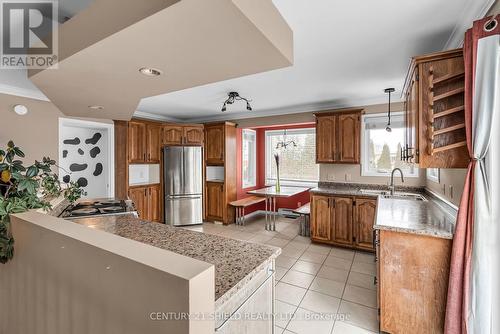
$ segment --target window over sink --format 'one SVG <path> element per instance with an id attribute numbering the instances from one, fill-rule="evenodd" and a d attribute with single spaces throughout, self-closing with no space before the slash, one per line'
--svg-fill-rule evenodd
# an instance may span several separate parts
<path id="1" fill-rule="evenodd" d="M 362 116 L 362 129 L 361 134 L 362 138 L 361 151 L 362 176 L 389 176 L 393 168 L 400 168 L 406 177 L 418 177 L 418 168 L 414 165 L 401 160 L 401 149 L 404 144 L 405 128 L 403 112 L 397 112 L 391 114 L 391 132 L 386 131 L 387 121 L 387 114 L 367 114 Z"/>
<path id="2" fill-rule="evenodd" d="M 316 141 L 316 132 L 315 128 L 302 128 L 300 129 L 287 129 L 285 134 L 285 130 L 269 130 L 265 131 L 265 159 L 266 185 L 274 185 L 276 182 L 276 164 L 274 154 L 278 153 L 280 157 L 280 185 L 303 186 L 316 186 L 319 179 L 319 165 L 315 163 Z M 296 145 L 291 144 L 284 148 L 277 149 L 278 143 L 284 141 L 289 142 L 293 141 Z"/>

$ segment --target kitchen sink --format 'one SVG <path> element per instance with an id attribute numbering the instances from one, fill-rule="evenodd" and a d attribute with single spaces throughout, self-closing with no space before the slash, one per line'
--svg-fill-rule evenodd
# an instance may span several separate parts
<path id="1" fill-rule="evenodd" d="M 392 195 L 388 194 L 383 194 L 383 198 L 394 199 L 401 199 L 419 201 L 427 201 L 427 199 L 423 196 L 419 194 L 407 193 L 396 193 Z"/>
<path id="2" fill-rule="evenodd" d="M 369 194 L 382 195 L 386 195 L 390 192 L 387 190 L 383 190 L 365 189 L 360 189 L 360 192 L 362 193 Z"/>

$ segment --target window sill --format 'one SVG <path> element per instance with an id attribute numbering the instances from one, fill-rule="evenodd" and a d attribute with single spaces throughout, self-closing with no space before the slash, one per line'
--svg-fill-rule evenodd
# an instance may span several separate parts
<path id="1" fill-rule="evenodd" d="M 283 186 L 301 187 L 312 188 L 318 187 L 318 181 L 308 182 L 304 182 L 284 181 L 280 181 L 280 185 Z M 275 186 L 275 181 L 267 181 L 265 184 L 266 187 L 273 186 Z"/>
<path id="2" fill-rule="evenodd" d="M 384 178 L 391 177 L 391 173 L 388 173 L 384 174 L 378 173 L 362 172 L 361 175 L 363 177 L 380 177 Z M 419 178 L 419 175 L 417 174 L 405 174 L 403 170 L 403 174 L 404 178 Z M 399 177 L 399 173 L 395 176 Z"/>

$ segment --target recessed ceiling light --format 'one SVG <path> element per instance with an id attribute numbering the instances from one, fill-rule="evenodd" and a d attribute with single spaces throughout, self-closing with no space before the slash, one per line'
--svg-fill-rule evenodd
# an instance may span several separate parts
<path id="1" fill-rule="evenodd" d="M 28 108 L 26 106 L 18 104 L 19 105 L 14 105 L 13 109 L 16 114 L 21 115 L 26 115 L 28 112 Z"/>
<path id="2" fill-rule="evenodd" d="M 152 77 L 161 75 L 162 73 L 160 70 L 152 68 L 144 67 L 139 69 L 139 72 L 147 76 L 152 76 Z"/>
<path id="3" fill-rule="evenodd" d="M 95 110 L 100 110 L 104 109 L 104 107 L 99 105 L 92 105 L 87 107 L 90 109 Z"/>

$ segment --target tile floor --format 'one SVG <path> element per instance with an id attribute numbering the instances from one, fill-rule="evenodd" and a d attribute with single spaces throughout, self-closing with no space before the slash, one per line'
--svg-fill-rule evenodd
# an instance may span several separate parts
<path id="1" fill-rule="evenodd" d="M 276 314 L 281 318 L 276 320 L 275 334 L 297 333 L 335 334 L 378 333 L 378 326 L 376 306 L 376 287 L 373 282 L 376 271 L 373 254 L 311 243 L 310 238 L 298 236 L 298 222 L 294 219 L 279 217 L 275 232 L 265 231 L 263 216 L 257 216 L 247 219 L 246 226 L 225 226 L 208 223 L 190 229 L 231 238 L 281 247 L 283 253 L 276 259 Z"/>

